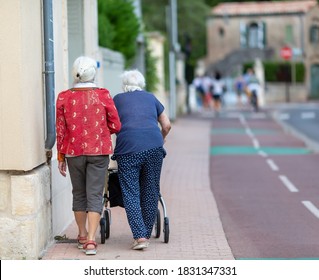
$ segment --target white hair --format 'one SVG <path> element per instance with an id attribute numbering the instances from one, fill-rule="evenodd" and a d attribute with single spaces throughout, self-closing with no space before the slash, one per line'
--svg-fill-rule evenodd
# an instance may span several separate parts
<path id="1" fill-rule="evenodd" d="M 122 87 L 125 92 L 131 92 L 137 90 L 142 90 L 145 86 L 145 79 L 141 72 L 140 72 L 136 69 L 132 70 L 130 70 L 124 71 L 125 72 L 121 75 L 122 81 Z"/>
<path id="2" fill-rule="evenodd" d="M 91 58 L 83 56 L 77 58 L 74 62 L 72 72 L 74 80 L 74 84 L 75 83 L 95 82 L 94 81 L 97 69 L 97 64 L 95 60 Z"/>

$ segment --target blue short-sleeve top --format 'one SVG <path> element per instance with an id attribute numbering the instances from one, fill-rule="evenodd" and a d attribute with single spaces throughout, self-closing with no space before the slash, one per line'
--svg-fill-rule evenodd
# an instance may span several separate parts
<path id="1" fill-rule="evenodd" d="M 158 118 L 164 110 L 164 107 L 158 99 L 150 92 L 135 90 L 137 91 L 121 93 L 114 96 L 114 103 L 118 111 L 118 112 L 122 126 L 120 132 L 117 133 L 116 144 L 114 154 L 115 155 L 131 154 L 159 147 L 163 146 L 164 143 L 160 128 L 158 124 Z"/>

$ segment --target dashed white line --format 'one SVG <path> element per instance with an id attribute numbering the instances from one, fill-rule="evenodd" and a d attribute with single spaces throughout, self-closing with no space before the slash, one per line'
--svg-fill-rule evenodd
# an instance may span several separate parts
<path id="1" fill-rule="evenodd" d="M 245 130 L 248 136 L 253 137 L 254 137 L 254 135 L 250 128 L 246 128 Z"/>
<path id="2" fill-rule="evenodd" d="M 242 114 L 240 114 L 239 119 L 242 125 L 245 126 L 247 124 L 245 118 Z"/>
<path id="3" fill-rule="evenodd" d="M 289 191 L 294 192 L 299 192 L 299 190 L 291 183 L 287 177 L 283 175 L 279 175 L 279 178 L 288 189 Z"/>
<path id="4" fill-rule="evenodd" d="M 266 160 L 268 164 L 273 171 L 277 171 L 280 169 L 278 167 L 272 159 L 268 159 Z"/>
<path id="5" fill-rule="evenodd" d="M 319 209 L 315 206 L 314 205 L 312 202 L 308 201 L 302 201 L 302 202 L 307 209 L 316 217 L 319 218 Z"/>
<path id="6" fill-rule="evenodd" d="M 302 112 L 301 114 L 301 118 L 304 119 L 314 119 L 316 117 L 316 113 L 314 112 Z"/>
<path id="7" fill-rule="evenodd" d="M 258 154 L 263 157 L 267 157 L 269 155 L 267 153 L 261 150 L 260 151 L 259 149 Z"/>
<path id="8" fill-rule="evenodd" d="M 279 114 L 279 119 L 284 120 L 288 120 L 290 118 L 290 114 L 286 113 L 283 113 Z"/>
<path id="9" fill-rule="evenodd" d="M 259 143 L 259 141 L 255 138 L 254 138 L 252 139 L 253 145 L 257 150 L 260 146 Z"/>
<path id="10" fill-rule="evenodd" d="M 250 117 L 253 119 L 265 119 L 266 118 L 266 114 L 264 113 L 257 113 L 253 115 Z"/>

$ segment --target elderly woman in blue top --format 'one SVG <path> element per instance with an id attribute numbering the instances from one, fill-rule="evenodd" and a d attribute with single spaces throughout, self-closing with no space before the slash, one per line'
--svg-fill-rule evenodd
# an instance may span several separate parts
<path id="1" fill-rule="evenodd" d="M 153 94 L 144 90 L 145 84 L 144 76 L 138 70 L 130 70 L 123 73 L 122 77 L 123 89 L 125 91 L 114 96 L 114 102 L 118 111 L 122 127 L 116 138 L 116 144 L 113 157 L 117 161 L 119 181 L 122 191 L 124 204 L 127 215 L 128 222 L 132 232 L 134 240 L 132 249 L 138 250 L 143 249 L 148 247 L 151 234 L 157 211 L 160 187 L 160 178 L 163 159 L 166 154 L 163 145 L 166 137 L 171 129 L 171 125 L 169 119 L 164 111 L 164 107 Z"/>

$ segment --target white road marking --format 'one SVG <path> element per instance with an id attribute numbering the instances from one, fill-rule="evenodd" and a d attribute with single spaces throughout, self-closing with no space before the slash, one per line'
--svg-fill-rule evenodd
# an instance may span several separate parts
<path id="1" fill-rule="evenodd" d="M 290 118 L 290 114 L 286 113 L 283 113 L 279 114 L 279 119 L 284 120 L 288 120 Z"/>
<path id="2" fill-rule="evenodd" d="M 302 201 L 302 202 L 307 209 L 316 217 L 319 218 L 319 209 L 315 206 L 314 205 L 312 202 L 308 201 Z"/>
<path id="3" fill-rule="evenodd" d="M 253 137 L 254 137 L 254 135 L 250 128 L 246 128 L 246 132 L 248 136 Z"/>
<path id="4" fill-rule="evenodd" d="M 258 140 L 255 138 L 252 139 L 253 143 L 253 145 L 257 150 L 260 146 Z"/>
<path id="5" fill-rule="evenodd" d="M 264 113 L 258 113 L 254 114 L 250 117 L 253 119 L 265 119 L 266 118 L 266 114 Z"/>
<path id="6" fill-rule="evenodd" d="M 316 113 L 314 112 L 302 112 L 301 114 L 301 118 L 304 119 L 314 119 L 316 117 Z"/>
<path id="7" fill-rule="evenodd" d="M 288 189 L 289 191 L 294 192 L 299 192 L 299 190 L 291 183 L 287 177 L 283 175 L 279 175 L 279 178 Z"/>
<path id="8" fill-rule="evenodd" d="M 261 150 L 259 150 L 258 153 L 260 155 L 263 157 L 267 157 L 269 155 L 267 153 Z"/>
<path id="9" fill-rule="evenodd" d="M 268 164 L 273 171 L 277 171 L 280 169 L 278 167 L 272 159 L 268 159 L 266 160 Z"/>
<path id="10" fill-rule="evenodd" d="M 242 125 L 245 126 L 246 125 L 246 121 L 244 116 L 241 114 L 240 113 L 239 119 Z"/>

